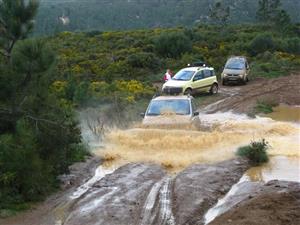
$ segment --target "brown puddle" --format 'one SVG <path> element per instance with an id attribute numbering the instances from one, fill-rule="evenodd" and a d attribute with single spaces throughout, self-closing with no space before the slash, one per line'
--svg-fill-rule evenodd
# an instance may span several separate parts
<path id="1" fill-rule="evenodd" d="M 274 120 L 279 121 L 285 121 L 296 122 L 300 122 L 300 107 L 296 107 L 285 105 L 280 105 L 278 106 L 273 108 L 273 112 L 265 115 L 264 116 L 271 118 Z"/>
<path id="2" fill-rule="evenodd" d="M 274 157 L 271 157 L 270 161 L 267 163 L 263 165 L 258 167 L 254 167 L 248 170 L 245 175 L 249 178 L 250 181 L 260 181 L 267 182 L 275 179 L 287 181 L 293 181 L 300 182 L 300 158 L 298 157 L 293 157 L 278 156 Z"/>

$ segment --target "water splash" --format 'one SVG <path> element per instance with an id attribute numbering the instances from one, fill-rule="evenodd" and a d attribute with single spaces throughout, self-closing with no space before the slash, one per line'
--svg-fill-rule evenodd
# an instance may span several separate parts
<path id="1" fill-rule="evenodd" d="M 269 142 L 272 147 L 269 151 L 270 156 L 275 156 L 282 155 L 300 157 L 300 146 L 299 141 L 300 125 L 296 123 L 284 122 L 275 121 L 269 118 L 257 117 L 259 118 L 250 118 L 246 115 L 242 114 L 235 114 L 231 112 L 226 113 L 204 114 L 199 115 L 202 129 L 199 131 L 187 129 L 146 129 L 138 128 L 127 130 L 115 130 L 107 134 L 106 145 L 104 149 L 98 149 L 95 153 L 110 159 L 114 163 L 121 165 L 130 162 L 155 162 L 171 170 L 178 171 L 194 163 L 213 163 L 233 158 L 238 147 L 249 144 L 252 140 L 258 140 L 264 138 Z"/>

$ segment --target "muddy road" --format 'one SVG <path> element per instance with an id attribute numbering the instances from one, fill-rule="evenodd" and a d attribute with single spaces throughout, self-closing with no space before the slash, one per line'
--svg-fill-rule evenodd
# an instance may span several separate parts
<path id="1" fill-rule="evenodd" d="M 300 214 L 300 123 L 299 108 L 288 107 L 288 113 L 278 110 L 272 118 L 262 117 L 250 118 L 245 114 L 252 111 L 258 99 L 276 98 L 278 102 L 292 106 L 300 105 L 299 76 L 294 75 L 271 80 L 259 79 L 252 81 L 247 86 L 222 86 L 218 97 L 209 100 L 210 104 L 202 104 L 200 116 L 202 130 L 181 130 L 145 129 L 137 128 L 126 130 L 115 129 L 110 131 L 101 145 L 96 145 L 94 154 L 103 160 L 91 159 L 88 163 L 73 167 L 71 176 L 62 176 L 65 190 L 51 197 L 31 210 L 10 218 L 0 219 L 0 225 L 152 225 L 159 225 L 250 224 L 299 224 Z M 236 149 L 240 146 L 264 137 L 272 147 L 269 151 L 270 162 L 261 166 L 250 168 L 248 162 L 235 156 Z M 292 114 L 296 115 L 290 120 Z"/>
<path id="2" fill-rule="evenodd" d="M 225 98 L 215 103 L 210 105 L 205 109 L 207 113 L 212 113 L 222 111 L 233 111 L 239 113 L 243 113 L 247 114 L 252 112 L 255 106 L 259 100 L 264 101 L 273 101 L 279 104 L 281 103 L 289 105 L 300 105 L 300 78 L 299 74 L 295 74 L 289 76 L 281 77 L 273 79 L 257 78 L 250 81 L 247 85 L 243 86 L 238 85 L 222 86 L 220 89 L 220 94 Z"/>

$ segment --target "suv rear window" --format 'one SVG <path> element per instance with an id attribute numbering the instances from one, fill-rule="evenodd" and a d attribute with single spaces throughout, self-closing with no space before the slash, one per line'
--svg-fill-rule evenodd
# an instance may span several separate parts
<path id="1" fill-rule="evenodd" d="M 170 113 L 172 114 L 173 113 L 179 115 L 189 115 L 190 113 L 190 101 L 185 99 L 171 99 L 169 100 L 152 100 L 150 104 L 147 113 L 148 116 L 154 116 L 166 114 Z"/>

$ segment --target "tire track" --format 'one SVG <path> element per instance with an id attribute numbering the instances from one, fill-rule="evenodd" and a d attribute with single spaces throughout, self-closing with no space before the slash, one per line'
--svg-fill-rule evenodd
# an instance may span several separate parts
<path id="1" fill-rule="evenodd" d="M 139 225 L 176 225 L 172 209 L 172 178 L 166 177 L 161 180 L 153 185 L 145 202 L 141 216 L 141 221 Z"/>

